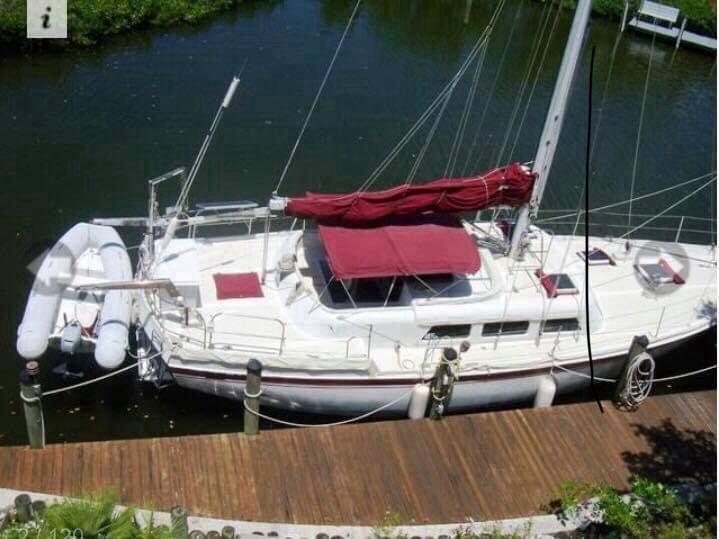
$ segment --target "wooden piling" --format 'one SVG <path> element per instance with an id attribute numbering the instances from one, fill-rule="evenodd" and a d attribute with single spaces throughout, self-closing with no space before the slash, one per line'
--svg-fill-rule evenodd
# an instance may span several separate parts
<path id="1" fill-rule="evenodd" d="M 188 531 L 188 519 L 186 510 L 181 506 L 173 506 L 170 512 L 171 526 L 171 532 L 174 538 L 175 539 L 187 539 L 189 534 Z"/>
<path id="2" fill-rule="evenodd" d="M 46 502 L 41 500 L 36 500 L 32 502 L 32 511 L 33 515 L 36 520 L 41 519 L 44 517 L 46 509 Z"/>
<path id="3" fill-rule="evenodd" d="M 454 373 L 452 372 L 451 363 L 457 359 L 457 352 L 451 348 L 444 348 L 442 352 L 442 356 L 431 385 L 431 398 L 430 419 L 441 419 L 449 403 L 454 382 Z"/>
<path id="4" fill-rule="evenodd" d="M 257 414 L 259 411 L 259 398 L 261 394 L 261 383 L 262 363 L 253 358 L 248 361 L 247 368 L 247 379 L 244 391 L 244 419 L 243 423 L 244 433 L 250 435 L 257 435 L 259 432 L 259 418 Z"/>
<path id="5" fill-rule="evenodd" d="M 685 16 L 682 22 L 679 33 L 678 34 L 675 45 L 675 49 L 678 49 L 682 41 L 685 30 L 688 18 Z M 678 230 L 677 236 L 677 240 L 678 242 L 679 232 Z M 682 223 L 684 219 L 684 217 L 683 216 L 682 219 Z"/>
<path id="6" fill-rule="evenodd" d="M 625 31 L 629 8 L 629 1 L 625 0 L 623 13 L 620 26 L 620 31 L 623 32 Z"/>
<path id="7" fill-rule="evenodd" d="M 26 523 L 32 521 L 32 502 L 30 496 L 26 494 L 21 494 L 16 497 L 14 501 L 15 508 L 16 512 L 16 518 L 18 522 L 22 523 Z"/>
<path id="8" fill-rule="evenodd" d="M 466 26 L 469 23 L 472 6 L 473 0 L 465 0 L 465 10 L 463 22 Z"/>
<path id="9" fill-rule="evenodd" d="M 42 390 L 37 378 L 39 371 L 39 364 L 35 361 L 29 361 L 21 372 L 19 377 L 20 389 L 20 396 L 23 401 L 23 405 L 28 437 L 30 447 L 36 449 L 45 447 L 45 437 L 44 420 L 41 399 Z"/>

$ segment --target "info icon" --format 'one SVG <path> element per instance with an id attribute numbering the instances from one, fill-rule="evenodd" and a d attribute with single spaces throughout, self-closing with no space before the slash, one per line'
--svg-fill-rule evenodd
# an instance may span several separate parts
<path id="1" fill-rule="evenodd" d="M 27 0 L 27 38 L 32 39 L 67 39 L 67 0 Z"/>

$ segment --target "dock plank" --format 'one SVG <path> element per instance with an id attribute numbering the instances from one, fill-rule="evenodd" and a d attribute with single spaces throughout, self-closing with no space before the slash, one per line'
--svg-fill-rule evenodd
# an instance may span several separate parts
<path id="1" fill-rule="evenodd" d="M 405 523 L 431 523 L 497 519 L 540 514 L 555 497 L 560 484 L 569 479 L 602 482 L 625 489 L 633 473 L 716 479 L 716 390 L 651 397 L 633 414 L 619 411 L 605 402 L 605 414 L 600 414 L 595 403 L 570 404 L 548 409 L 504 411 L 448 417 L 441 421 L 407 420 L 366 423 L 322 429 L 273 430 L 251 438 L 240 433 L 99 442 L 58 444 L 39 451 L 21 447 L 0 447 L 0 487 L 70 496 L 115 489 L 123 503 L 162 511 L 180 503 L 193 514 L 269 522 L 373 525 L 381 522 L 387 511 L 397 513 Z"/>

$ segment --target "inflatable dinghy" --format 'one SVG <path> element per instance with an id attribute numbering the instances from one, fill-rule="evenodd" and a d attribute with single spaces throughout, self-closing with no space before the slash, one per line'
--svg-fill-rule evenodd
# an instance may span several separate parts
<path id="1" fill-rule="evenodd" d="M 102 368 L 111 369 L 118 367 L 125 359 L 131 314 L 132 298 L 129 290 L 110 290 L 103 293 L 91 293 L 74 289 L 79 286 L 110 281 L 127 281 L 133 278 L 130 260 L 124 243 L 113 227 L 79 223 L 64 234 L 44 259 L 37 273 L 18 332 L 17 351 L 24 359 L 35 359 L 44 354 L 50 343 L 57 344 L 63 352 L 94 351 L 95 359 Z"/>

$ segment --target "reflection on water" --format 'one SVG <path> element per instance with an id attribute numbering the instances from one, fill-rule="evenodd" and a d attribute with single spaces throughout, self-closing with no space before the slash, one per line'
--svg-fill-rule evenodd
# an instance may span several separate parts
<path id="1" fill-rule="evenodd" d="M 247 61 L 242 84 L 195 185 L 194 201 L 248 198 L 264 201 L 272 191 L 353 6 L 353 0 L 290 0 L 283 2 L 248 2 L 199 26 L 127 34 L 98 47 L 61 53 L 0 54 L 0 150 L 5 203 L 0 209 L 0 235 L 6 254 L 0 277 L 2 336 L 7 348 L 0 370 L 0 443 L 23 443 L 24 429 L 16 388 L 16 372 L 21 362 L 11 348 L 31 279 L 22 262 L 32 246 L 57 237 L 74 223 L 96 216 L 138 215 L 146 209 L 146 179 L 191 162 L 229 79 Z M 307 189 L 343 190 L 358 187 L 424 110 L 453 73 L 490 18 L 497 2 L 474 2 L 467 17 L 466 3 L 447 0 L 364 1 L 282 189 L 286 195 Z M 654 45 L 644 36 L 625 34 L 618 43 L 593 157 L 590 196 L 593 207 L 628 198 L 645 77 L 650 59 L 652 67 L 634 192 L 642 194 L 715 169 L 716 81 L 715 60 L 710 55 L 661 43 Z M 556 13 L 552 2 L 508 1 L 491 38 L 459 159 L 471 174 L 495 164 L 505 139 L 504 160 L 532 160 L 571 20 L 571 12 Z M 239 429 L 241 405 L 172 389 L 159 392 L 124 377 L 52 399 L 46 405 L 50 441 Z M 545 208 L 576 208 L 584 171 L 587 62 L 582 62 L 545 201 Z M 427 179 L 442 175 L 469 87 L 469 76 L 457 88 L 416 178 Z M 615 22 L 594 20 L 589 41 L 597 46 L 595 118 L 617 36 Z M 378 180 L 378 187 L 403 181 L 425 139 L 426 125 Z M 655 214 L 678 198 L 673 192 L 635 204 L 635 213 Z M 703 216 L 713 213 L 710 195 L 690 200 L 675 211 Z M 543 59 L 541 72 L 530 72 L 524 101 L 517 99 L 535 47 Z M 167 188 L 162 204 L 173 203 L 175 192 Z M 543 21 L 547 21 L 543 40 L 534 45 Z M 47 387 L 64 384 L 47 373 Z M 470 150 L 470 141 L 477 132 L 477 144 Z"/>

